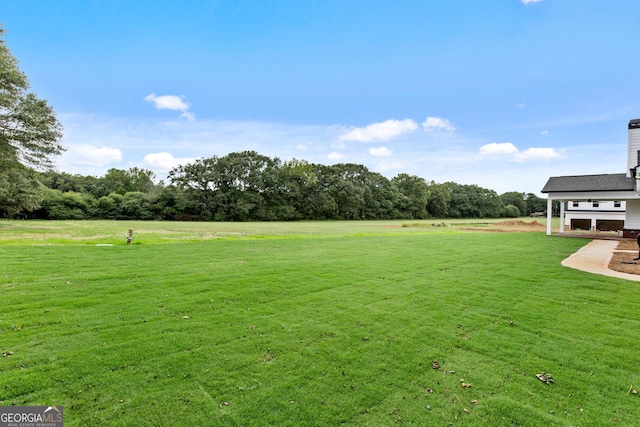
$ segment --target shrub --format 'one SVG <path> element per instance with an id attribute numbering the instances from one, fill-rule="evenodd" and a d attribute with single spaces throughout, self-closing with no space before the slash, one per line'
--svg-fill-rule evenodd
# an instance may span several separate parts
<path id="1" fill-rule="evenodd" d="M 520 216 L 520 210 L 514 205 L 507 205 L 504 210 L 503 216 L 510 218 L 515 218 Z"/>

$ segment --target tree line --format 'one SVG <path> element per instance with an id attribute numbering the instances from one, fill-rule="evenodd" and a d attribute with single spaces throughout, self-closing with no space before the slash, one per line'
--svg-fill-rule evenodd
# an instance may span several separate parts
<path id="1" fill-rule="evenodd" d="M 283 161 L 250 150 L 200 159 L 169 171 L 167 182 L 155 183 L 154 172 L 139 168 L 111 169 L 102 177 L 75 175 L 57 171 L 32 172 L 39 186 L 39 197 L 11 206 L 0 197 L 0 217 L 63 219 L 189 220 L 212 221 L 259 221 L 458 218 L 490 218 L 526 216 L 546 210 L 546 200 L 529 193 L 510 192 L 499 195 L 494 191 L 474 185 L 464 185 L 453 182 L 438 183 L 416 176 L 402 173 L 390 179 L 359 164 L 320 165 L 296 159 Z"/>

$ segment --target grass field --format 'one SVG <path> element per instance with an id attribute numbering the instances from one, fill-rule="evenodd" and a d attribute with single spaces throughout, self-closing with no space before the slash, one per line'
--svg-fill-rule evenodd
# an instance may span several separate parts
<path id="1" fill-rule="evenodd" d="M 0 245 L 47 244 L 51 245 L 62 244 L 125 244 L 125 233 L 128 228 L 133 228 L 135 232 L 135 243 L 142 244 L 201 241 L 219 239 L 298 237 L 321 237 L 347 235 L 393 234 L 432 231 L 459 231 L 471 228 L 481 230 L 503 230 L 511 228 L 499 224 L 505 221 L 493 219 L 476 220 L 434 221 L 320 221 L 298 222 L 271 222 L 267 223 L 251 222 L 234 223 L 230 222 L 218 222 L 214 223 L 198 222 L 142 221 L 0 221 Z M 539 223 L 537 227 L 523 227 L 528 231 L 535 229 L 544 231 L 546 222 L 544 218 L 525 218 L 518 220 L 528 224 Z"/>
<path id="2" fill-rule="evenodd" d="M 467 232 L 467 223 L 438 228 L 430 222 L 408 225 L 401 222 L 234 223 L 0 222 L 0 405 L 64 405 L 67 426 L 268 426 L 334 425 L 587 426 L 636 425 L 640 417 L 640 402 L 633 390 L 640 387 L 640 294 L 636 283 L 598 276 L 562 267 L 559 262 L 588 241 L 548 236 L 543 232 Z M 129 226 L 136 230 L 134 245 L 124 245 L 124 233 Z M 535 378 L 545 371 L 556 381 L 549 385 Z M 473 227 L 495 230 L 489 223 Z"/>

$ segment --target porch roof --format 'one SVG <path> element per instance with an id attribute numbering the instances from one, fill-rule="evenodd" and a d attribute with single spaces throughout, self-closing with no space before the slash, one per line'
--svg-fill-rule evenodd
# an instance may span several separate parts
<path id="1" fill-rule="evenodd" d="M 550 177 L 541 193 L 591 192 L 612 191 L 634 191 L 635 179 L 627 176 L 624 172 L 619 174 L 608 174 L 590 175 L 570 176 Z"/>

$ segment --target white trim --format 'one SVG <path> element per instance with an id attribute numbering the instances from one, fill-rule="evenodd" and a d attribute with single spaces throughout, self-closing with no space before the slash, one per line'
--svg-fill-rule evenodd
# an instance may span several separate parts
<path id="1" fill-rule="evenodd" d="M 547 229 L 546 233 L 547 235 L 551 235 L 551 231 L 552 213 L 552 200 L 553 200 L 551 196 L 549 196 L 547 202 Z"/>
<path id="2" fill-rule="evenodd" d="M 553 200 L 576 201 L 588 201 L 589 199 L 601 201 L 617 201 L 636 200 L 640 200 L 640 193 L 633 191 L 612 191 L 610 192 L 602 191 L 596 192 L 552 192 L 548 193 L 548 198 Z"/>

